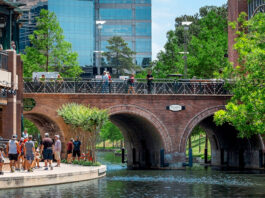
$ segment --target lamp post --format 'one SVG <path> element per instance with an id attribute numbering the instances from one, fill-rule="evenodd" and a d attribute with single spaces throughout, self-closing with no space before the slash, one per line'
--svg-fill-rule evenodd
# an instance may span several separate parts
<path id="1" fill-rule="evenodd" d="M 101 47 L 101 30 L 103 27 L 103 25 L 107 22 L 105 21 L 100 20 L 96 21 L 96 24 L 98 32 L 98 41 L 97 50 L 93 52 L 97 53 L 96 54 L 96 59 L 97 61 L 96 60 L 97 65 L 96 63 L 97 70 L 97 74 L 100 75 L 101 59 L 101 52 L 102 54 Z"/>
<path id="2" fill-rule="evenodd" d="M 189 35 L 187 35 L 189 28 L 189 26 L 193 23 L 189 21 L 188 22 L 186 18 L 186 21 L 182 22 L 182 26 L 184 26 L 184 52 L 179 52 L 182 54 L 184 54 L 185 65 L 184 70 L 184 78 L 187 79 L 187 66 L 188 68 L 187 61 L 187 54 L 189 54 L 189 52 L 187 50 L 187 39 L 188 41 L 187 36 Z"/>

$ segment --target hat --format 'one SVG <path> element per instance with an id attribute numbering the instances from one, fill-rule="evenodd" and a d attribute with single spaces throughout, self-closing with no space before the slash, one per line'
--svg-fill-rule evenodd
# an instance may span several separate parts
<path id="1" fill-rule="evenodd" d="M 55 138 L 56 136 L 59 140 L 60 136 L 59 135 L 55 135 Z"/>
<path id="2" fill-rule="evenodd" d="M 49 137 L 49 133 L 45 133 L 44 135 L 45 137 Z"/>
<path id="3" fill-rule="evenodd" d="M 18 139 L 17 138 L 17 135 L 13 135 L 12 138 L 14 140 Z"/>
<path id="4" fill-rule="evenodd" d="M 32 139 L 32 135 L 27 136 Z"/>

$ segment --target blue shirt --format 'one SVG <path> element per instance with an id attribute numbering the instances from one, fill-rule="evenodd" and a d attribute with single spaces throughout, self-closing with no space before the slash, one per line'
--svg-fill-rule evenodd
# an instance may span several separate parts
<path id="1" fill-rule="evenodd" d="M 73 142 L 74 148 L 73 150 L 78 151 L 76 150 L 80 150 L 81 142 L 79 141 L 75 141 Z"/>

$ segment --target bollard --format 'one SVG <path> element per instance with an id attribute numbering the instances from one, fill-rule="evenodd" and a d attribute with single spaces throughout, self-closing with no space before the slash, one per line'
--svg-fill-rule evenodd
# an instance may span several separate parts
<path id="1" fill-rule="evenodd" d="M 192 148 L 189 148 L 189 167 L 192 167 L 193 165 L 193 159 L 192 152 Z"/>
<path id="2" fill-rule="evenodd" d="M 263 166 L 263 151 L 261 150 L 259 150 L 259 167 L 262 168 Z"/>
<path id="3" fill-rule="evenodd" d="M 134 147 L 132 150 L 133 162 L 133 164 L 136 164 L 136 149 Z"/>
<path id="4" fill-rule="evenodd" d="M 160 152 L 160 166 L 163 167 L 164 167 L 164 149 L 161 149 Z"/>
<path id="5" fill-rule="evenodd" d="M 204 154 L 204 161 L 206 165 L 208 162 L 208 149 L 206 147 Z"/>
<path id="6" fill-rule="evenodd" d="M 125 163 L 125 149 L 123 147 L 121 151 L 122 151 L 122 163 Z"/>

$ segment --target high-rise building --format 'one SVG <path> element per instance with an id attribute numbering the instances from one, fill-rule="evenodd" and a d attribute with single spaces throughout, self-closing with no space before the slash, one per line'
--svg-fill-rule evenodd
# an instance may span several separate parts
<path id="1" fill-rule="evenodd" d="M 28 35 L 32 33 L 34 29 L 34 20 L 32 20 L 39 12 L 38 8 L 44 8 L 55 13 L 61 26 L 63 29 L 66 41 L 72 43 L 72 49 L 79 54 L 79 64 L 82 66 L 98 66 L 99 62 L 96 57 L 100 53 L 107 50 L 106 46 L 108 45 L 107 40 L 114 36 L 121 36 L 132 50 L 136 52 L 134 59 L 135 63 L 143 67 L 148 66 L 152 56 L 151 39 L 151 0 L 21 0 L 28 5 L 25 10 L 25 14 L 24 18 L 26 22 L 20 33 L 22 52 L 26 45 L 29 45 Z M 98 29 L 97 21 L 104 21 L 102 29 Z"/>
<path id="2" fill-rule="evenodd" d="M 151 32 L 151 0 L 95 0 L 95 14 L 96 21 L 105 21 L 101 30 L 96 28 L 96 45 L 97 51 L 107 51 L 106 47 L 108 44 L 107 40 L 114 36 L 121 36 L 126 42 L 131 49 L 136 52 L 135 60 L 137 64 L 144 67 L 149 65 L 152 55 L 152 50 L 151 45 L 152 41 Z"/>
<path id="3" fill-rule="evenodd" d="M 55 13 L 60 24 L 64 32 L 65 40 L 70 42 L 72 45 L 72 50 L 78 52 L 79 58 L 79 64 L 82 66 L 93 66 L 93 55 L 95 47 L 95 37 L 94 33 L 95 33 L 94 29 L 95 25 L 94 16 L 94 1 L 92 0 L 48 0 L 48 10 Z"/>

